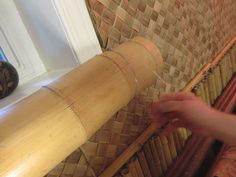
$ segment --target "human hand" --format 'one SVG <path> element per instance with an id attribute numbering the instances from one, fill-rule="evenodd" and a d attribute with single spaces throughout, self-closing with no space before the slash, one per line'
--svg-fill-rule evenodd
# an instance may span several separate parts
<path id="1" fill-rule="evenodd" d="M 210 135 L 209 125 L 214 124 L 214 116 L 219 113 L 204 103 L 201 99 L 197 97 L 193 94 L 189 92 L 180 92 L 178 93 L 172 93 L 162 96 L 159 101 L 153 104 L 152 108 L 153 120 L 159 127 L 169 123 L 165 131 L 170 132 L 168 131 L 173 131 L 177 127 L 184 127 L 190 129 L 191 131 L 199 133 L 205 135 Z"/>

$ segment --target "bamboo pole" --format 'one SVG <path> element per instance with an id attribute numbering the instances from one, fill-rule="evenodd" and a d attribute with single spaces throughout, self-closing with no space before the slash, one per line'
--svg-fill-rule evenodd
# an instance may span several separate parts
<path id="1" fill-rule="evenodd" d="M 111 51 L 95 57 L 87 62 L 51 84 L 44 87 L 32 95 L 1 112 L 0 127 L 0 176 L 8 177 L 12 176 L 16 177 L 29 176 L 40 177 L 44 175 L 73 151 L 88 140 L 110 117 L 129 102 L 134 96 L 153 83 L 156 79 L 155 73 L 160 73 L 162 65 L 162 59 L 158 49 L 153 43 L 146 39 L 141 37 L 137 37 L 132 40 L 124 43 Z"/>

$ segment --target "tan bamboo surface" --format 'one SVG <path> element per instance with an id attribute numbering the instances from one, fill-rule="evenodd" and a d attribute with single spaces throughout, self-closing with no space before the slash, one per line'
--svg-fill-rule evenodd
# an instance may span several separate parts
<path id="1" fill-rule="evenodd" d="M 157 47 L 153 43 L 146 39 L 141 37 L 137 37 L 115 48 L 110 52 L 106 52 L 101 55 L 96 56 L 84 64 L 52 83 L 42 88 L 34 94 L 6 109 L 0 120 L 0 176 L 12 176 L 16 177 L 27 176 L 43 176 L 57 164 L 77 148 L 87 141 L 110 117 L 123 107 L 137 94 L 153 83 L 156 79 L 156 74 L 160 73 L 162 65 L 162 58 Z"/>
<path id="2" fill-rule="evenodd" d="M 76 176 L 91 177 L 98 176 L 143 132 L 150 123 L 150 105 L 153 101 L 157 100 L 160 95 L 170 92 L 181 90 L 196 74 L 205 65 L 210 62 L 221 48 L 235 35 L 236 23 L 236 4 L 234 0 L 217 0 L 213 1 L 195 0 L 175 0 L 171 1 L 153 0 L 87 0 L 89 11 L 102 46 L 103 50 L 107 51 L 137 35 L 144 36 L 154 42 L 159 48 L 164 61 L 164 69 L 160 76 L 162 78 L 157 78 L 156 84 L 150 87 L 130 101 L 128 105 L 112 116 L 107 123 L 102 126 L 84 145 L 76 150 L 86 159 L 86 163 L 81 163 L 78 159 L 72 162 L 67 159 L 73 158 L 73 154 L 61 162 L 54 170 L 47 175 L 49 177 Z M 180 152 L 184 142 L 181 130 L 180 133 L 174 132 L 174 139 L 176 143 L 176 147 Z M 188 136 L 192 135 L 190 131 L 186 131 Z M 78 168 L 84 169 L 80 174 Z M 84 171 L 91 172 L 87 175 Z M 205 84 L 204 89 L 209 86 Z"/>

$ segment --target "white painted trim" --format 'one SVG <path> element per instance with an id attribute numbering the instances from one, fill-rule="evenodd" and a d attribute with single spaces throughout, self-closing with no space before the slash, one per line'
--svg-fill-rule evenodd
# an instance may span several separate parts
<path id="1" fill-rule="evenodd" d="M 72 70 L 74 68 L 68 68 L 66 69 L 56 70 L 47 72 L 31 80 L 24 84 L 17 87 L 16 90 L 13 91 L 13 93 L 6 97 L 0 100 L 0 116 L 1 118 L 1 114 L 5 112 L 3 111 L 8 107 L 16 103 L 32 94 L 37 91 L 43 86 L 47 85 L 65 74 Z"/>
<path id="2" fill-rule="evenodd" d="M 5 50 L 8 54 L 7 56 L 9 61 L 14 65 L 19 73 L 20 79 L 20 85 L 43 73 L 46 71 L 44 66 L 32 41 L 24 25 L 13 0 L 2 0 L 0 3 L 0 20 L 1 44 Z"/>
<path id="3" fill-rule="evenodd" d="M 92 23 L 84 0 L 50 0 L 52 1 L 60 19 L 65 28 L 65 31 L 67 35 L 68 39 L 71 43 L 73 50 L 77 56 L 77 59 L 78 57 L 80 63 L 82 63 L 86 61 L 95 55 L 98 54 L 102 53 L 102 51 L 98 40 Z"/>

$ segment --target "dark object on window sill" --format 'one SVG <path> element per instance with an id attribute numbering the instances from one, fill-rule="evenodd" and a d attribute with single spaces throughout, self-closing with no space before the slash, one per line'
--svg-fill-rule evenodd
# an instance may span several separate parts
<path id="1" fill-rule="evenodd" d="M 7 96 L 12 93 L 17 86 L 19 81 L 19 77 L 17 72 L 13 65 L 7 62 L 0 61 L 0 99 L 1 99 Z"/>

